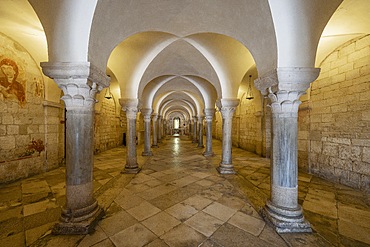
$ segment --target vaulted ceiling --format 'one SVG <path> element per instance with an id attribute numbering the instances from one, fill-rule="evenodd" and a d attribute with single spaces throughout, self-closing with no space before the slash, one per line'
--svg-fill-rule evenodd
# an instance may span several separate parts
<path id="1" fill-rule="evenodd" d="M 0 5 L 0 31 L 25 47 L 37 62 L 50 61 L 77 61 L 86 60 L 103 69 L 112 77 L 112 85 L 120 86 L 120 98 L 139 98 L 143 108 L 151 108 L 157 113 L 185 112 L 188 117 L 203 114 L 204 108 L 214 108 L 215 99 L 226 98 L 236 98 L 245 87 L 243 85 L 250 74 L 255 78 L 279 66 L 290 66 L 296 64 L 302 66 L 319 66 L 325 57 L 340 45 L 354 38 L 370 33 L 370 0 L 335 0 L 330 1 L 314 0 L 310 1 L 284 0 L 280 1 L 266 0 L 211 0 L 196 1 L 192 0 L 173 1 L 155 0 L 126 1 L 120 0 L 95 0 L 88 3 L 79 0 L 71 1 L 23 0 L 1 0 Z M 306 40 L 305 34 L 320 26 L 310 37 Z"/>

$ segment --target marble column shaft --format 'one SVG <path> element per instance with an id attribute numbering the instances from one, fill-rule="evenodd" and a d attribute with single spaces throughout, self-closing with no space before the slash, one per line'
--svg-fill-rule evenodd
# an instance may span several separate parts
<path id="1" fill-rule="evenodd" d="M 203 141 L 203 121 L 204 117 L 203 116 L 199 116 L 201 117 L 198 117 L 198 130 L 199 128 L 198 135 L 198 146 L 196 147 L 200 148 L 204 148 Z"/>
<path id="2" fill-rule="evenodd" d="M 197 118 L 195 117 L 193 117 L 193 139 L 192 143 L 197 143 Z"/>
<path id="3" fill-rule="evenodd" d="M 157 114 L 153 114 L 152 116 L 153 130 L 153 142 L 152 147 L 154 148 L 158 148 L 158 144 L 157 140 L 158 142 L 157 136 L 158 126 L 157 122 L 158 116 Z"/>
<path id="4" fill-rule="evenodd" d="M 144 151 L 142 152 L 142 156 L 152 156 L 151 145 L 150 136 L 151 138 L 151 125 L 150 127 L 151 121 L 151 117 L 152 109 L 151 109 L 145 108 L 147 109 L 142 109 L 141 111 L 143 115 L 144 121 Z"/>
<path id="5" fill-rule="evenodd" d="M 53 234 L 86 234 L 92 232 L 98 221 L 104 214 L 93 195 L 93 170 L 94 116 L 95 96 L 98 91 L 109 85 L 109 79 L 106 75 L 89 63 L 85 62 L 80 62 L 76 63 L 41 63 L 44 74 L 52 78 L 64 92 L 64 95 L 61 99 L 65 102 L 66 110 L 66 170 L 66 202 L 61 215 L 60 222 L 55 225 L 53 229 Z"/>
<path id="6" fill-rule="evenodd" d="M 222 121 L 222 159 L 220 164 L 218 168 L 219 173 L 224 174 L 235 174 L 234 167 L 232 163 L 232 120 L 233 114 L 235 111 L 236 107 L 239 102 L 238 100 L 235 100 L 237 103 L 229 105 L 230 104 L 223 104 L 221 108 Z"/>
<path id="7" fill-rule="evenodd" d="M 158 143 L 162 143 L 162 116 L 159 115 L 158 118 L 158 134 L 157 132 L 158 136 L 157 134 L 158 138 Z"/>
<path id="8" fill-rule="evenodd" d="M 299 98 L 308 89 L 310 82 L 316 79 L 319 73 L 319 69 L 311 68 L 279 68 L 269 75 L 256 81 L 256 86 L 263 93 L 267 93 L 271 103 L 272 123 L 272 143 L 271 166 L 271 196 L 262 212 L 265 218 L 272 222 L 277 232 L 310 232 L 312 231 L 309 223 L 304 218 L 301 207 L 298 203 L 298 125 L 297 121 L 298 115 L 298 108 L 300 104 Z"/>
<path id="9" fill-rule="evenodd" d="M 126 143 L 127 141 L 126 150 L 126 164 L 124 169 L 121 173 L 127 173 L 132 174 L 139 173 L 140 169 L 137 162 L 137 158 L 136 135 L 136 121 L 138 110 L 138 99 L 120 99 L 120 102 L 124 111 L 126 112 L 127 124 L 127 128 Z"/>
<path id="10" fill-rule="evenodd" d="M 212 125 L 213 117 L 215 110 L 213 109 L 205 109 L 205 113 L 206 129 L 206 149 L 203 155 L 207 157 L 214 156 L 214 154 L 212 148 Z"/>

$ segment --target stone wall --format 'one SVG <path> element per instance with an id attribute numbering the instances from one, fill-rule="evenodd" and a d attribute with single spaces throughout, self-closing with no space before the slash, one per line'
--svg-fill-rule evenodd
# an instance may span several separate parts
<path id="1" fill-rule="evenodd" d="M 95 112 L 94 135 L 94 153 L 97 153 L 105 151 L 109 149 L 114 148 L 123 144 L 123 134 L 126 129 L 126 117 L 120 106 L 117 101 L 115 96 L 109 99 L 104 97 L 106 89 L 104 89 L 97 97 L 100 102 L 96 105 Z"/>
<path id="2" fill-rule="evenodd" d="M 319 78 L 312 84 L 310 94 L 310 102 L 312 109 L 310 113 L 309 138 L 310 154 L 309 152 L 310 171 L 315 174 L 347 185 L 369 191 L 370 173 L 370 54 L 370 35 L 362 37 L 344 44 L 328 56 L 321 64 L 321 72 Z M 308 121 L 301 119 L 299 123 L 303 124 Z"/>
<path id="3" fill-rule="evenodd" d="M 19 44 L 7 36 L 0 34 L 0 147 L 0 183 L 8 182 L 57 167 L 63 162 L 64 154 L 64 140 L 63 129 L 64 111 L 62 104 L 45 101 L 44 94 L 45 85 L 40 68 L 35 62 L 27 51 Z"/>

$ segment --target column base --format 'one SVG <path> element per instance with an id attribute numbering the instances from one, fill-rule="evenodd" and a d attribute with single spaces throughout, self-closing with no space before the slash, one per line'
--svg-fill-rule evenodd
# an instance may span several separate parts
<path id="1" fill-rule="evenodd" d="M 275 206 L 269 201 L 267 201 L 265 207 L 261 211 L 262 215 L 264 219 L 271 223 L 275 229 L 279 233 L 308 233 L 312 232 L 311 226 L 309 222 L 305 220 L 304 216 L 303 216 L 301 207 L 294 209 L 283 208 Z"/>
<path id="2" fill-rule="evenodd" d="M 207 157 L 211 157 L 215 156 L 214 152 L 211 151 L 207 152 L 209 151 L 205 151 L 204 153 L 203 151 L 203 156 Z"/>
<path id="3" fill-rule="evenodd" d="M 142 154 L 142 156 L 152 156 L 153 154 L 151 151 L 147 152 L 143 151 Z"/>
<path id="4" fill-rule="evenodd" d="M 227 174 L 225 175 L 232 174 L 236 174 L 236 173 L 232 164 L 224 164 L 220 163 L 219 167 L 216 168 L 219 173 L 222 174 Z"/>
<path id="5" fill-rule="evenodd" d="M 94 229 L 100 220 L 105 214 L 102 208 L 100 208 L 96 203 L 96 208 L 89 214 L 83 216 L 77 217 L 65 216 L 66 212 L 63 213 L 59 222 L 54 225 L 52 232 L 55 235 L 75 235 L 88 234 L 94 231 Z"/>
<path id="6" fill-rule="evenodd" d="M 123 171 L 120 172 L 123 174 L 136 174 L 140 172 L 141 171 L 141 167 L 140 169 L 137 165 L 136 167 L 125 167 Z"/>
<path id="7" fill-rule="evenodd" d="M 160 146 L 156 145 L 152 145 L 151 147 L 154 148 L 158 148 Z"/>
<path id="8" fill-rule="evenodd" d="M 204 148 L 205 146 L 204 145 L 200 145 L 198 144 L 197 148 Z"/>

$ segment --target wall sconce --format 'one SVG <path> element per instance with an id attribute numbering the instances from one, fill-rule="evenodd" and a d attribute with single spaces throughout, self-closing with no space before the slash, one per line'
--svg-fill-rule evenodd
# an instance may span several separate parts
<path id="1" fill-rule="evenodd" d="M 254 99 L 253 93 L 251 85 L 251 77 L 253 76 L 249 75 L 249 81 L 247 90 L 246 94 L 246 98 L 247 100 L 251 100 Z"/>
<path id="2" fill-rule="evenodd" d="M 110 90 L 110 85 L 107 89 L 104 97 L 109 100 L 109 98 L 110 100 L 113 96 Z"/>

